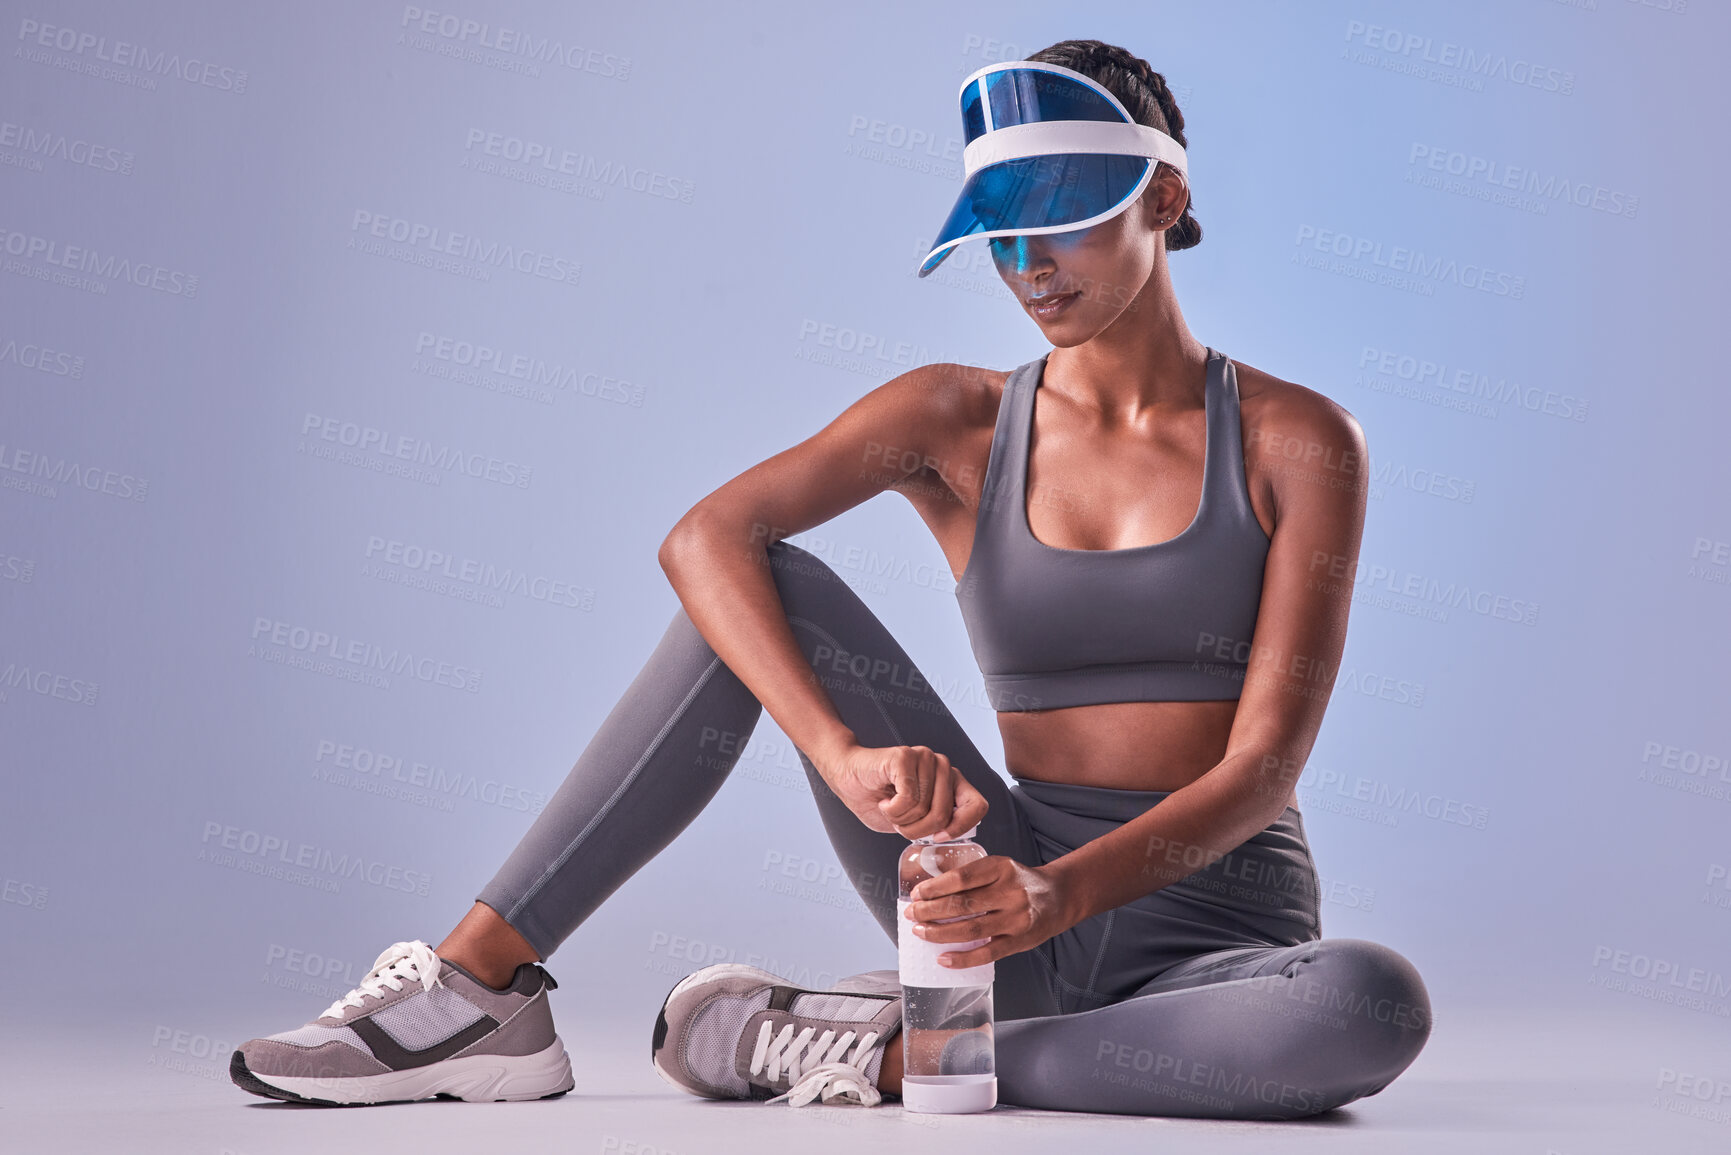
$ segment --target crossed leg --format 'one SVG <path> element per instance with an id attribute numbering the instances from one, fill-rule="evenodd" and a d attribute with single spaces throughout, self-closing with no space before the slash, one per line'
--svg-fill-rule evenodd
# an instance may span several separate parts
<path id="1" fill-rule="evenodd" d="M 1415 1058 L 1429 1032 L 1429 1005 L 1412 964 L 1384 946 L 1353 939 L 1324 939 L 1289 947 L 1250 948 L 1200 955 L 1169 969 L 1118 1004 L 1061 1015 L 1050 956 L 1038 948 L 998 960 L 995 991 L 1000 1098 L 1006 1103 L 1051 1109 L 1236 1118 L 1289 1118 L 1314 1113 L 1380 1090 Z M 658 645 L 527 834 L 480 895 L 467 923 L 506 957 L 527 951 L 544 959 L 595 909 L 687 826 L 716 794 L 761 714 L 761 705 L 679 610 Z M 768 548 L 771 571 L 794 634 L 841 716 L 864 745 L 925 745 L 946 755 L 991 806 L 976 837 L 988 851 L 1038 866 L 1042 854 L 1015 799 L 893 636 L 838 575 L 806 551 L 780 541 Z M 838 799 L 801 752 L 817 809 L 846 874 L 892 941 L 896 934 L 894 866 L 906 840 L 867 828 Z"/>

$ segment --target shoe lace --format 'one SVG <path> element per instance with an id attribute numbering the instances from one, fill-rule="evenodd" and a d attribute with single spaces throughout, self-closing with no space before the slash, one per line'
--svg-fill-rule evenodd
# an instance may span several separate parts
<path id="1" fill-rule="evenodd" d="M 402 991 L 406 982 L 419 982 L 424 990 L 431 991 L 439 982 L 440 963 L 432 948 L 423 941 L 396 942 L 379 955 L 368 975 L 363 978 L 358 986 L 333 1003 L 319 1018 L 341 1018 L 346 1007 L 363 1005 L 365 997 L 384 999 L 386 987 L 393 991 Z"/>
<path id="2" fill-rule="evenodd" d="M 855 1031 L 844 1031 L 838 1039 L 832 1027 L 817 1035 L 815 1026 L 807 1026 L 795 1034 L 795 1023 L 787 1022 L 777 1034 L 773 1022 L 766 1020 L 760 1027 L 749 1070 L 753 1076 L 764 1072 L 772 1084 L 785 1076 L 790 1082 L 789 1090 L 767 1102 L 788 1101 L 794 1108 L 805 1105 L 821 1095 L 824 1104 L 842 1100 L 875 1107 L 882 1097 L 863 1068 L 865 1060 L 879 1036 L 874 1030 L 859 1038 L 851 1057 L 845 1054 L 855 1040 Z"/>

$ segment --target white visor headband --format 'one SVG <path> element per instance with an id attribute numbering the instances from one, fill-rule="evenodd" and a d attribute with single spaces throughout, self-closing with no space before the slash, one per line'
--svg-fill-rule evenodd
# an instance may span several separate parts
<path id="1" fill-rule="evenodd" d="M 1187 151 L 1172 137 L 1158 129 L 1138 123 L 1115 123 L 1100 121 L 1045 121 L 1012 125 L 991 131 L 965 146 L 963 157 L 964 178 L 989 165 L 1017 158 L 1074 153 L 1117 155 L 1148 158 L 1163 162 L 1187 176 Z"/>

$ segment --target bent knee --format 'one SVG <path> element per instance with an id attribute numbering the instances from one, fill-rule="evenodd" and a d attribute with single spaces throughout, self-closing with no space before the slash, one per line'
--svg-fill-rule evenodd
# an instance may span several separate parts
<path id="1" fill-rule="evenodd" d="M 1427 989 L 1415 966 L 1399 952 L 1376 942 L 1358 939 L 1323 939 L 1304 977 L 1318 986 L 1310 993 L 1337 1018 L 1346 1043 L 1341 1066 L 1352 1071 L 1361 1087 L 1354 1097 L 1378 1091 L 1413 1062 L 1430 1036 L 1432 1012 Z"/>

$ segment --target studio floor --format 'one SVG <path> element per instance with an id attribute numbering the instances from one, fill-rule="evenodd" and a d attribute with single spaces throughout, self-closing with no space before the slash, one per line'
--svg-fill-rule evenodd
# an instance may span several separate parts
<path id="1" fill-rule="evenodd" d="M 1731 1103 L 1700 1099 L 1699 1083 L 1679 1084 L 1676 1075 L 1727 1074 L 1724 1023 L 1696 1018 L 1487 1012 L 1440 1024 L 1420 1060 L 1384 1092 L 1323 1116 L 1286 1124 L 1140 1118 L 1000 1109 L 980 1116 L 936 1117 L 907 1114 L 899 1107 L 789 1107 L 699 1101 L 664 1084 L 649 1066 L 647 1033 L 638 1026 L 577 1027 L 569 1016 L 560 1024 L 577 1076 L 577 1090 L 557 1100 L 519 1104 L 470 1104 L 444 1100 L 366 1108 L 318 1108 L 276 1103 L 246 1095 L 228 1081 L 223 1040 L 169 1034 L 153 1023 L 63 1028 L 0 1026 L 0 1150 L 10 1155 L 173 1153 L 180 1155 L 497 1151 L 661 1155 L 794 1151 L 989 1150 L 995 1155 L 1053 1151 L 1054 1144 L 1082 1141 L 1088 1152 L 1324 1152 L 1576 1155 L 1731 1151 Z"/>

